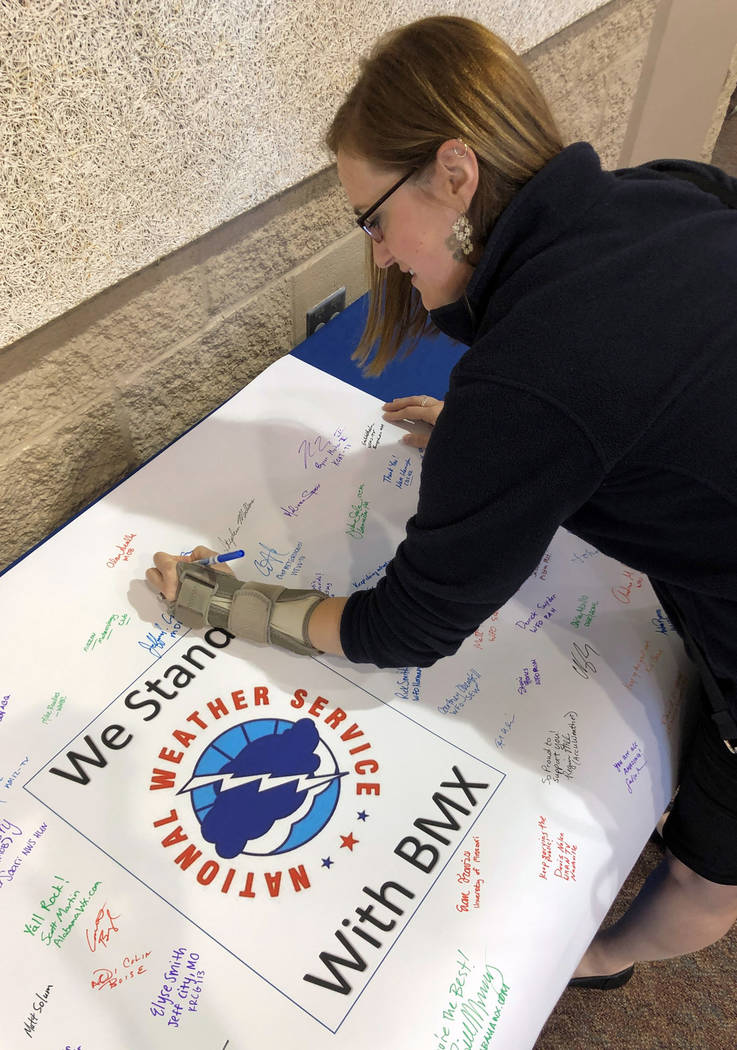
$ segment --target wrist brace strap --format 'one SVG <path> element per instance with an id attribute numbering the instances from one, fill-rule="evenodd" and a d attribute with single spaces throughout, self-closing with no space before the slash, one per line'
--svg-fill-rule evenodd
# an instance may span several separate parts
<path id="1" fill-rule="evenodd" d="M 310 644 L 308 634 L 309 620 L 316 606 L 328 596 L 316 590 L 288 588 L 251 581 L 244 583 L 231 574 L 187 562 L 178 562 L 179 587 L 173 606 L 174 615 L 187 626 L 197 628 L 207 625 L 228 630 L 236 636 L 250 641 L 277 646 L 299 654 L 307 655 L 321 652 Z"/>

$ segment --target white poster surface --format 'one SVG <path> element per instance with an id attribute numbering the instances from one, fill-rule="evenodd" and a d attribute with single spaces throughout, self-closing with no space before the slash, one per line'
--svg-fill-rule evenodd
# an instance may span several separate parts
<path id="1" fill-rule="evenodd" d="M 278 1045 L 285 1050 L 428 1046 L 445 1050 L 530 1047 L 671 794 L 686 684 L 683 652 L 646 579 L 562 530 L 519 593 L 448 658 L 429 668 L 374 669 L 331 657 L 305 658 L 231 639 L 223 631 L 190 632 L 168 614 L 143 580 L 154 550 L 186 551 L 199 542 L 247 553 L 234 567 L 239 576 L 345 594 L 379 580 L 416 505 L 421 455 L 401 443 L 402 430 L 383 423 L 378 400 L 287 357 L 0 579 L 4 647 L 0 681 L 0 906 L 7 957 L 15 961 L 2 986 L 3 1018 L 10 1046 L 120 1050 L 135 1046 L 217 1050 Z"/>

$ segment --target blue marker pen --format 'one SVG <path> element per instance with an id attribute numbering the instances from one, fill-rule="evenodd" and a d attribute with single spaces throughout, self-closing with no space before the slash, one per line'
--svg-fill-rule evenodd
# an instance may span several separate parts
<path id="1" fill-rule="evenodd" d="M 245 553 L 243 549 L 238 549 L 238 550 L 211 556 L 207 558 L 196 560 L 193 564 L 208 566 L 229 561 L 243 557 Z"/>

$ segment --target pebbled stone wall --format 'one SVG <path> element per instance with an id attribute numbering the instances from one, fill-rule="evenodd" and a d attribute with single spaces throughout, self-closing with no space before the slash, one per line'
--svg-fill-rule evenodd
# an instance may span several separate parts
<path id="1" fill-rule="evenodd" d="M 5 208 L 0 208 L 0 240 L 4 246 L 0 277 L 0 346 L 5 345 L 136 271 L 321 170 L 329 161 L 321 144 L 321 132 L 353 77 L 359 55 L 386 29 L 436 11 L 430 0 L 336 0 L 171 0 L 5 0 L 0 9 L 0 153 Z M 442 9 L 485 20 L 518 49 L 530 47 L 607 2 L 599 0 L 450 0 Z"/>
<path id="2" fill-rule="evenodd" d="M 0 352 L 0 569 L 6 566 L 214 408 L 304 337 L 304 310 L 344 283 L 348 303 L 365 292 L 364 243 L 331 166 L 247 211 L 124 280 Z M 569 140 L 588 138 L 600 149 L 606 165 L 616 166 L 636 94 L 657 0 L 613 0 L 527 52 L 527 61 L 544 89 Z"/>

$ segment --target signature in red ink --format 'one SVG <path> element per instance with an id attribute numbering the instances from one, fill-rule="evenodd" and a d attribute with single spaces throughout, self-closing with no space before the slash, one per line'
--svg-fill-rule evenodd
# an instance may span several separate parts
<path id="1" fill-rule="evenodd" d="M 97 969 L 93 971 L 93 978 L 91 982 L 91 987 L 99 989 L 110 983 L 114 978 L 114 971 L 107 969 Z"/>
<path id="2" fill-rule="evenodd" d="M 643 585 L 643 576 L 635 573 L 630 570 L 624 569 L 621 574 L 626 578 L 624 582 L 617 586 L 612 586 L 610 590 L 615 599 L 622 604 L 630 604 L 632 589 L 640 589 Z"/>
<path id="3" fill-rule="evenodd" d="M 89 929 L 85 931 L 88 945 L 91 952 L 95 951 L 99 945 L 106 946 L 109 942 L 111 935 L 119 930 L 115 923 L 119 916 L 113 916 L 105 903 L 97 914 L 91 938 Z"/>
<path id="4" fill-rule="evenodd" d="M 144 973 L 148 972 L 143 963 L 151 954 L 149 950 L 140 955 L 136 954 L 124 957 L 121 962 L 121 971 L 117 966 L 112 969 L 106 968 L 98 968 L 92 972 L 91 988 L 99 990 L 106 987 L 112 989 L 124 982 Z"/>
<path id="5" fill-rule="evenodd" d="M 127 561 L 134 552 L 134 548 L 130 545 L 137 534 L 125 534 L 122 544 L 117 546 L 116 550 L 121 552 L 107 560 L 106 565 L 111 568 L 115 567 L 120 560 Z"/>

